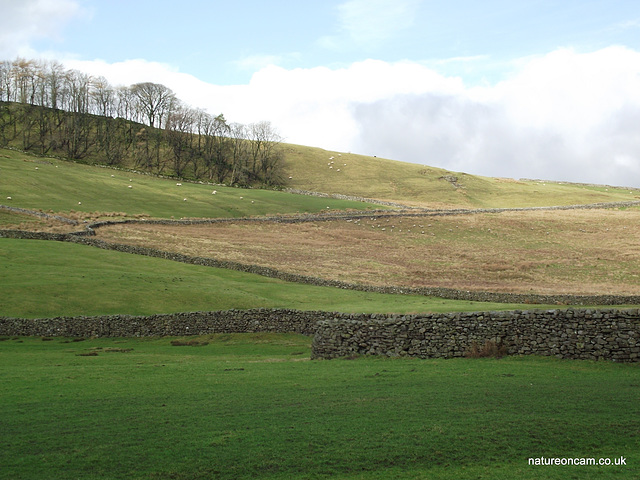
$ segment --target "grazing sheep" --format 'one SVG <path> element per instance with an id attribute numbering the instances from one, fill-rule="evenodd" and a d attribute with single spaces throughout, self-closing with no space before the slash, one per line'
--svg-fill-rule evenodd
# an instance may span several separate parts
<path id="1" fill-rule="evenodd" d="M 8 195 L 7 200 L 12 200 L 12 198 L 13 197 L 9 196 Z"/>
<path id="2" fill-rule="evenodd" d="M 187 200 L 187 198 L 185 198 L 182 200 L 186 202 Z"/>
<path id="3" fill-rule="evenodd" d="M 78 205 L 81 205 L 83 203 L 79 202 L 78 201 Z"/>
<path id="4" fill-rule="evenodd" d="M 132 188 L 132 185 L 128 185 L 128 188 Z"/>
<path id="5" fill-rule="evenodd" d="M 35 170 L 38 170 L 40 168 L 36 167 L 35 166 Z"/>
<path id="6" fill-rule="evenodd" d="M 217 191 L 215 190 L 213 191 L 212 192 L 213 195 L 217 194 Z"/>
<path id="7" fill-rule="evenodd" d="M 176 186 L 182 186 L 182 184 L 180 183 L 176 183 Z"/>

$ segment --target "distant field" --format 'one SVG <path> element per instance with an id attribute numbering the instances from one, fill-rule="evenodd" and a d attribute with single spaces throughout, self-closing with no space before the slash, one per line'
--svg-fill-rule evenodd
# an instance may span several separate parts
<path id="1" fill-rule="evenodd" d="M 201 218 L 253 216 L 267 214 L 326 211 L 328 207 L 336 210 L 381 208 L 366 203 L 283 193 L 269 190 L 231 188 L 197 184 L 31 156 L 10 150 L 0 149 L 0 203 L 25 208 L 51 210 L 58 212 L 104 213 L 119 212 L 124 214 L 168 218 L 196 217 Z M 488 178 L 452 172 L 425 166 L 344 153 L 340 158 L 334 153 L 309 147 L 286 146 L 286 167 L 291 177 L 287 185 L 298 189 L 395 201 L 410 205 L 441 208 L 466 207 L 511 207 L 544 206 L 639 200 L 640 190 Z M 330 156 L 343 164 L 329 170 Z M 457 177 L 457 187 L 450 182 L 452 176 Z"/>
<path id="2" fill-rule="evenodd" d="M 449 171 L 433 167 L 349 153 L 330 151 L 317 148 L 294 145 L 285 145 L 287 171 L 293 177 L 289 182 L 292 187 L 320 192 L 349 194 L 378 199 L 390 199 L 419 206 L 440 207 L 514 207 L 582 204 L 640 199 L 640 190 L 599 186 L 587 186 L 564 183 L 491 178 Z M 456 185 L 451 181 L 457 177 Z"/>
<path id="3" fill-rule="evenodd" d="M 209 225 L 177 226 L 130 224 L 105 227 L 97 230 L 98 237 L 111 241 L 147 246 L 187 254 L 266 266 L 293 273 L 358 283 L 418 287 L 446 287 L 456 289 L 521 293 L 597 295 L 601 294 L 640 295 L 640 207 L 626 209 L 507 212 L 439 217 L 367 217 L 356 221 L 346 220 L 325 221 L 300 224 L 252 223 L 241 222 Z"/>
<path id="4" fill-rule="evenodd" d="M 414 295 L 377 294 L 291 283 L 251 274 L 222 269 L 184 264 L 165 260 L 103 250 L 80 245 L 34 240 L 0 239 L 0 297 L 2 301 L 0 315 L 28 318 L 85 315 L 122 314 L 143 315 L 189 311 L 207 311 L 231 309 L 268 308 L 292 308 L 302 310 L 380 313 L 401 313 L 525 309 L 533 305 L 454 301 Z"/>
<path id="5" fill-rule="evenodd" d="M 9 150 L 0 150 L 0 204 L 24 208 L 66 213 L 71 212 L 82 212 L 76 216 L 82 218 L 82 213 L 90 214 L 87 218 L 94 218 L 96 214 L 116 212 L 123 214 L 164 218 L 201 217 L 209 218 L 250 216 L 281 213 L 314 212 L 329 210 L 380 208 L 366 203 L 290 194 L 271 190 L 243 189 L 190 183 L 119 171 L 110 169 L 34 157 Z"/>
<path id="6" fill-rule="evenodd" d="M 478 360 L 468 359 L 437 360 L 362 358 L 351 360 L 309 361 L 309 338 L 292 335 L 251 334 L 179 338 L 125 339 L 4 338 L 0 342 L 0 381 L 2 385 L 2 408 L 0 412 L 0 478 L 8 480 L 35 479 L 179 479 L 183 480 L 316 479 L 381 480 L 385 479 L 535 480 L 588 479 L 604 480 L 637 479 L 640 474 L 640 391 L 640 371 L 635 365 L 529 357 Z M 626 466 L 531 466 L 528 458 L 625 458 Z M 171 346 L 174 340 L 195 342 L 196 346 Z"/>

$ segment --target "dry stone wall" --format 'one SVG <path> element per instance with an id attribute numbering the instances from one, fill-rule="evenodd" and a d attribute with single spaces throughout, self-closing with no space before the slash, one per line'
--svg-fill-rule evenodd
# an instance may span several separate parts
<path id="1" fill-rule="evenodd" d="M 0 317 L 0 336 L 125 337 L 204 335 L 218 333 L 296 333 L 313 336 L 312 359 L 327 359 L 365 355 L 378 355 L 392 357 L 447 358 L 464 356 L 472 347 L 490 341 L 503 346 L 510 355 L 541 355 L 572 359 L 610 360 L 620 362 L 640 362 L 640 309 L 600 310 L 581 309 L 406 315 L 358 314 L 280 309 L 254 309 L 139 316 L 120 315 L 85 317 L 61 317 L 41 319 L 27 319 Z"/>
<path id="2" fill-rule="evenodd" d="M 309 336 L 314 334 L 317 322 L 328 317 L 326 312 L 306 312 L 282 309 L 254 309 L 252 310 L 234 310 L 203 312 L 192 312 L 143 316 L 118 315 L 100 316 L 86 316 L 27 319 L 7 317 L 0 317 L 0 335 L 6 336 L 123 337 L 203 335 L 217 333 L 250 333 L 261 332 L 284 333 L 298 333 Z"/>
<path id="3" fill-rule="evenodd" d="M 362 355 L 407 356 L 426 358 L 440 357 L 445 358 L 465 356 L 475 344 L 481 346 L 488 341 L 504 347 L 509 355 L 542 355 L 573 359 L 606 359 L 621 362 L 640 362 L 640 310 L 552 310 L 460 313 L 395 316 L 374 315 L 358 318 L 336 318 L 319 322 L 313 341 L 312 357 L 327 359 Z"/>

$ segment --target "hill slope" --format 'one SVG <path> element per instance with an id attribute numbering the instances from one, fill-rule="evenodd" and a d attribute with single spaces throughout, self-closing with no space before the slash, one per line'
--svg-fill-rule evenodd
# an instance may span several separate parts
<path id="1" fill-rule="evenodd" d="M 397 201 L 410 205 L 425 207 L 463 207 L 472 208 L 550 206 L 636 200 L 640 199 L 640 190 L 634 189 L 529 180 L 517 180 L 484 177 L 454 172 L 427 166 L 350 153 L 330 151 L 317 148 L 285 144 L 285 169 L 290 177 L 288 187 L 325 193 L 353 195 L 368 198 Z"/>
<path id="2" fill-rule="evenodd" d="M 37 157 L 11 150 L 0 149 L 0 203 L 22 208 L 52 210 L 56 212 L 120 212 L 124 214 L 168 218 L 194 217 L 209 218 L 316 212 L 331 210 L 380 208 L 375 205 L 353 201 L 311 197 L 270 190 L 233 188 L 159 178 L 154 176 Z"/>

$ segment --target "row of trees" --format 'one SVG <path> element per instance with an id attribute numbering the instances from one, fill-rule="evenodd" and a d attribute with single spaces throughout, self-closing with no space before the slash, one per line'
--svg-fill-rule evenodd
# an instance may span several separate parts
<path id="1" fill-rule="evenodd" d="M 261 122 L 248 125 L 228 122 L 223 115 L 215 116 L 185 104 L 166 86 L 150 82 L 114 87 L 101 77 L 97 78 L 75 70 L 66 69 L 57 61 L 16 60 L 0 62 L 0 146 L 16 146 L 26 151 L 33 151 L 43 155 L 50 154 L 62 155 L 75 160 L 83 160 L 117 166 L 127 166 L 186 178 L 205 179 L 219 183 L 251 185 L 262 184 L 274 186 L 282 183 L 282 167 L 281 138 L 269 122 Z"/>

